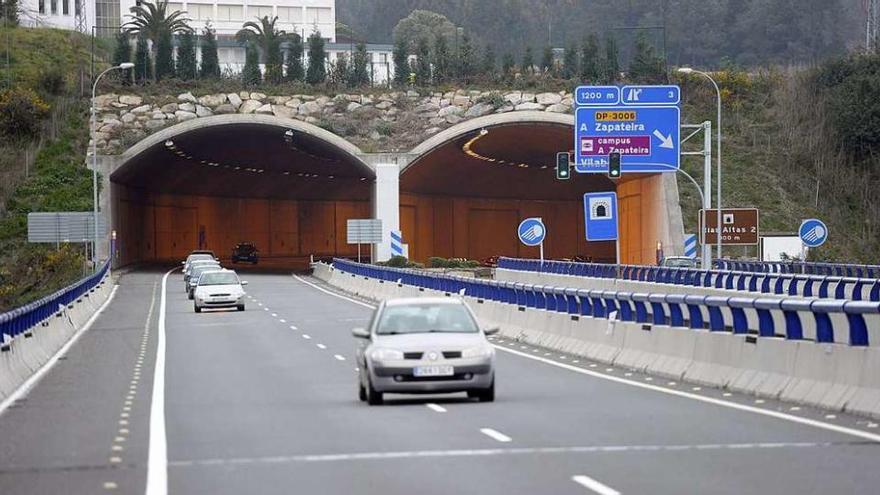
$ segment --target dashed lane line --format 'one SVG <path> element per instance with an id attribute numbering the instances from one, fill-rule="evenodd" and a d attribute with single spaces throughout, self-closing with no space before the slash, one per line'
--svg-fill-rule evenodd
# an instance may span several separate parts
<path id="1" fill-rule="evenodd" d="M 572 477 L 572 481 L 600 495 L 620 495 L 620 492 L 596 480 L 585 475 L 576 475 Z"/>
<path id="2" fill-rule="evenodd" d="M 481 428 L 480 431 L 483 434 L 499 442 L 506 443 L 511 442 L 512 438 L 496 430 L 489 428 Z"/>
<path id="3" fill-rule="evenodd" d="M 435 403 L 427 403 L 426 406 L 427 407 L 432 410 L 439 413 L 443 413 L 447 412 L 447 409 Z"/>

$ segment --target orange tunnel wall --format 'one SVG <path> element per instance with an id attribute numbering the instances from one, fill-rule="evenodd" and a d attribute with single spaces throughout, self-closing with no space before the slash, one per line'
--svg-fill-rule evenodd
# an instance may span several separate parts
<path id="1" fill-rule="evenodd" d="M 624 264 L 656 264 L 656 250 L 657 242 L 662 240 L 667 221 L 667 214 L 661 174 L 632 174 L 618 184 L 617 189 L 620 217 L 621 255 Z"/>
<path id="2" fill-rule="evenodd" d="M 170 260 L 182 260 L 191 250 L 199 248 L 212 249 L 221 257 L 229 257 L 235 244 L 244 241 L 254 242 L 263 257 L 290 257 L 344 255 L 357 255 L 357 246 L 346 244 L 346 221 L 350 218 L 369 218 L 371 209 L 369 201 L 315 201 L 252 199 L 143 193 L 114 183 L 114 203 L 113 207 L 114 227 L 117 231 L 117 262 L 121 265 L 139 261 Z"/>

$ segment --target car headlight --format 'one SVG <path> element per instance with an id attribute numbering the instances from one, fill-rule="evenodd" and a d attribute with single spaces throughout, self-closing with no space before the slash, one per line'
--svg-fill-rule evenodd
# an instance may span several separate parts
<path id="1" fill-rule="evenodd" d="M 382 348 L 377 348 L 371 351 L 371 358 L 378 361 L 395 360 L 403 360 L 403 352 L 394 349 Z"/>
<path id="2" fill-rule="evenodd" d="M 490 346 L 482 346 L 465 349 L 462 353 L 462 358 L 483 358 L 490 357 L 494 355 L 494 349 Z"/>

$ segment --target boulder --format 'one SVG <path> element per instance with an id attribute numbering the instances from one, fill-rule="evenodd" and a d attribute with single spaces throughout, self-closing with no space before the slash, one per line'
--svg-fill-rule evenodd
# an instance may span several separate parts
<path id="1" fill-rule="evenodd" d="M 253 113 L 259 108 L 263 105 L 260 101 L 249 99 L 244 101 L 238 109 L 238 113 L 247 114 Z"/>
<path id="2" fill-rule="evenodd" d="M 515 110 L 519 111 L 534 110 L 544 110 L 544 106 L 540 104 L 531 102 L 525 102 L 515 106 Z"/>
<path id="3" fill-rule="evenodd" d="M 534 102 L 535 98 L 535 97 L 534 93 L 529 93 L 523 92 L 522 95 L 521 103 L 524 102 Z"/>
<path id="4" fill-rule="evenodd" d="M 346 111 L 348 112 L 352 112 L 362 107 L 362 105 L 361 104 L 354 101 L 351 101 L 346 107 Z"/>
<path id="5" fill-rule="evenodd" d="M 94 101 L 94 105 L 98 108 L 104 108 L 109 106 L 113 103 L 117 103 L 119 99 L 118 95 L 110 93 L 110 94 L 99 95 L 95 97 Z"/>
<path id="6" fill-rule="evenodd" d="M 416 113 L 424 113 L 428 112 L 435 113 L 439 111 L 440 109 L 439 105 L 432 103 L 427 103 L 416 106 L 413 111 Z"/>
<path id="7" fill-rule="evenodd" d="M 138 114 L 144 114 L 150 111 L 152 106 L 148 105 L 141 105 L 131 110 L 131 113 Z"/>
<path id="8" fill-rule="evenodd" d="M 130 113 L 126 113 L 121 117 L 121 121 L 126 124 L 130 124 L 136 120 L 136 116 L 135 115 Z"/>
<path id="9" fill-rule="evenodd" d="M 315 99 L 316 103 L 322 106 L 326 105 L 330 102 L 330 98 L 326 96 L 320 96 Z"/>
<path id="10" fill-rule="evenodd" d="M 260 114 L 273 114 L 272 105 L 270 104 L 265 104 L 256 109 L 255 113 Z"/>
<path id="11" fill-rule="evenodd" d="M 183 102 L 196 103 L 197 101 L 196 97 L 190 92 L 189 92 L 178 95 L 178 100 Z"/>
<path id="12" fill-rule="evenodd" d="M 306 101 L 298 107 L 298 113 L 304 115 L 309 115 L 315 113 L 320 112 L 321 106 L 315 101 Z"/>
<path id="13" fill-rule="evenodd" d="M 491 104 L 485 103 L 477 103 L 469 108 L 464 115 L 467 118 L 471 118 L 483 116 L 488 114 L 492 112 L 494 108 Z"/>
<path id="14" fill-rule="evenodd" d="M 297 113 L 297 109 L 289 107 L 285 105 L 272 105 L 272 109 L 273 113 L 276 117 L 283 118 L 292 119 Z"/>
<path id="15" fill-rule="evenodd" d="M 435 134 L 440 131 L 441 131 L 441 128 L 439 127 L 431 127 L 425 131 L 425 135 L 431 135 Z"/>
<path id="16" fill-rule="evenodd" d="M 242 91 L 238 93 L 238 94 L 241 100 L 244 101 L 250 99 L 250 93 L 245 91 Z"/>
<path id="17" fill-rule="evenodd" d="M 211 109 L 205 106 L 200 105 L 196 105 L 196 115 L 201 118 L 201 117 L 205 117 L 213 115 L 213 113 Z"/>
<path id="18" fill-rule="evenodd" d="M 266 99 L 266 95 L 262 93 L 255 92 L 251 92 L 250 95 L 250 99 L 255 100 L 262 100 Z"/>
<path id="19" fill-rule="evenodd" d="M 176 103 L 168 103 L 170 104 L 163 105 L 160 110 L 165 113 L 172 113 L 178 110 L 179 108 L 178 104 Z"/>
<path id="20" fill-rule="evenodd" d="M 464 113 L 464 109 L 458 106 L 446 106 L 448 107 L 441 108 L 438 113 L 438 117 L 446 117 L 452 115 L 458 116 Z"/>
<path id="21" fill-rule="evenodd" d="M 228 103 L 236 110 L 240 107 L 243 101 L 240 96 L 236 93 L 231 93 L 227 95 Z"/>
<path id="22" fill-rule="evenodd" d="M 159 129 L 165 126 L 167 121 L 163 120 L 148 120 L 145 125 L 147 129 L 154 130 Z"/>
<path id="23" fill-rule="evenodd" d="M 213 95 L 208 95 L 198 98 L 198 101 L 201 105 L 213 108 L 222 104 L 226 102 L 227 98 L 227 94 L 211 94 Z"/>
<path id="24" fill-rule="evenodd" d="M 558 103 L 556 104 L 550 105 L 545 108 L 545 112 L 562 113 L 567 113 L 572 107 L 568 106 Z"/>
<path id="25" fill-rule="evenodd" d="M 515 107 L 511 104 L 507 104 L 495 110 L 495 114 L 506 113 L 514 110 Z"/>
<path id="26" fill-rule="evenodd" d="M 129 106 L 127 105 L 122 103 L 116 102 L 111 102 L 110 105 L 110 107 L 115 108 L 126 108 Z M 103 108 L 101 107 L 96 107 L 99 108 Z"/>
<path id="27" fill-rule="evenodd" d="M 166 118 L 166 114 L 162 112 L 155 112 L 151 115 L 152 119 L 161 120 L 165 120 Z M 133 115 L 131 114 L 125 114 L 128 115 Z"/>
<path id="28" fill-rule="evenodd" d="M 446 124 L 446 118 L 444 117 L 434 117 L 429 120 L 429 125 L 436 126 Z"/>
<path id="29" fill-rule="evenodd" d="M 236 108 L 231 104 L 227 104 L 220 105 L 214 109 L 214 114 L 231 114 L 236 112 Z"/>
<path id="30" fill-rule="evenodd" d="M 268 99 L 272 104 L 277 105 L 283 105 L 288 101 L 292 99 L 292 97 L 288 96 L 272 96 L 268 97 Z"/>
<path id="31" fill-rule="evenodd" d="M 178 106 L 178 111 L 182 111 L 191 113 L 195 113 L 196 108 L 195 104 L 191 103 L 183 103 L 179 105 Z"/>
<path id="32" fill-rule="evenodd" d="M 382 100 L 377 104 L 374 107 L 380 110 L 384 110 L 389 108 L 394 104 L 390 101 L 386 100 Z"/>
<path id="33" fill-rule="evenodd" d="M 459 106 L 467 106 L 470 102 L 470 97 L 468 96 L 461 95 L 457 95 L 451 100 L 452 105 Z"/>
<path id="34" fill-rule="evenodd" d="M 452 114 L 451 115 L 447 115 L 445 118 L 446 122 L 450 124 L 456 124 L 464 120 L 463 119 L 463 118 L 458 115 Z"/>
<path id="35" fill-rule="evenodd" d="M 143 98 L 139 96 L 131 95 L 121 95 L 119 98 L 119 103 L 129 106 L 138 106 L 142 104 Z"/>
<path id="36" fill-rule="evenodd" d="M 183 122 L 194 119 L 198 117 L 196 113 L 182 110 L 178 110 L 175 114 L 178 121 Z"/>
<path id="37" fill-rule="evenodd" d="M 302 101 L 298 98 L 292 98 L 284 103 L 284 105 L 295 109 L 299 107 L 302 103 Z"/>
<path id="38" fill-rule="evenodd" d="M 511 92 L 504 95 L 504 100 L 515 106 L 516 105 L 522 102 L 522 93 L 518 91 L 514 91 L 516 92 Z"/>
<path id="39" fill-rule="evenodd" d="M 560 103 L 563 97 L 557 93 L 541 93 L 536 96 L 536 102 L 543 105 L 554 105 Z"/>

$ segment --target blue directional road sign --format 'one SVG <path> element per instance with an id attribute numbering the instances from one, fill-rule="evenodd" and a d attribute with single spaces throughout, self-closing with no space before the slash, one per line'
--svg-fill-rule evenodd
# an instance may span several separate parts
<path id="1" fill-rule="evenodd" d="M 666 106 L 680 104 L 680 87 L 671 85 L 655 85 L 653 86 L 623 86 L 621 89 L 621 98 L 620 102 L 622 105 L 643 106 L 663 105 Z"/>
<path id="2" fill-rule="evenodd" d="M 810 248 L 818 247 L 825 243 L 829 234 L 827 227 L 820 219 L 809 219 L 803 221 L 799 230 L 799 235 L 804 245 Z"/>
<path id="3" fill-rule="evenodd" d="M 577 106 L 603 106 L 616 105 L 620 103 L 620 87 L 616 86 L 581 86 L 575 89 L 575 100 Z"/>
<path id="4" fill-rule="evenodd" d="M 518 229 L 518 236 L 521 242 L 527 246 L 538 246 L 542 243 L 546 236 L 546 228 L 541 219 L 539 218 L 527 218 L 520 223 Z"/>
<path id="5" fill-rule="evenodd" d="M 606 241 L 618 239 L 618 219 L 617 196 L 615 192 L 602 192 L 598 193 L 588 193 L 584 195 L 585 227 L 587 241 Z"/>

